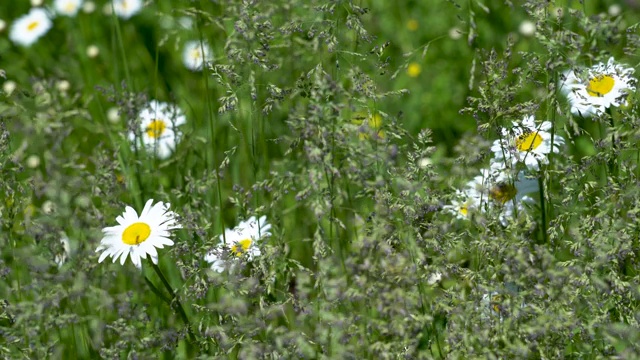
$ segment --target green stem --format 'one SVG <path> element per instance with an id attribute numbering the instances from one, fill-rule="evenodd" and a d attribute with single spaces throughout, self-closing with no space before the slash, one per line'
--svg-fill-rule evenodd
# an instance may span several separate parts
<path id="1" fill-rule="evenodd" d="M 210 68 L 204 64 L 203 65 L 202 72 L 204 89 L 203 93 L 205 102 L 207 106 L 207 123 L 209 128 L 210 144 L 217 144 L 216 129 L 216 125 L 214 121 L 213 101 L 210 97 L 209 83 L 208 79 L 212 72 Z M 219 212 L 218 210 L 218 220 L 220 225 L 224 230 L 223 206 L 221 182 L 217 158 L 216 151 L 211 145 L 210 150 L 211 156 L 211 160 L 207 159 L 207 173 L 209 174 L 214 170 L 216 182 L 216 188 Z M 202 29 L 202 19 L 200 15 L 197 15 L 196 27 L 199 37 L 201 52 L 204 55 L 204 35 Z M 203 1 L 200 1 L 200 3 L 196 3 L 197 9 L 202 11 L 203 7 L 202 5 Z M 225 231 L 222 231 L 223 243 L 227 244 Z M 212 194 L 211 204 L 213 209 L 214 199 L 216 196 Z"/>
<path id="2" fill-rule="evenodd" d="M 612 156 L 609 161 L 609 171 L 611 176 L 618 176 L 618 166 L 616 154 L 617 149 L 614 125 L 614 120 L 611 108 L 607 108 L 606 112 L 607 112 L 610 121 L 611 131 L 611 140 L 612 144 L 611 146 L 612 152 Z"/>
<path id="3" fill-rule="evenodd" d="M 156 264 L 151 261 L 151 265 L 161 280 L 163 284 L 171 296 L 170 306 L 172 306 L 179 314 L 187 327 L 187 328 L 190 343 L 195 343 L 195 339 L 190 322 L 187 317 L 183 307 L 171 286 L 157 264 Z"/>
<path id="4" fill-rule="evenodd" d="M 543 177 L 541 172 L 538 177 L 539 187 L 539 196 L 541 211 L 541 222 L 543 235 L 544 243 L 548 242 L 547 226 L 546 211 L 545 205 L 544 182 Z"/>
<path id="5" fill-rule="evenodd" d="M 640 148 L 637 152 L 636 161 L 636 177 L 637 179 L 640 178 Z"/>
<path id="6" fill-rule="evenodd" d="M 171 306 L 171 299 L 170 299 L 163 294 L 162 293 L 145 275 L 144 279 L 147 284 L 154 293 L 155 294 L 162 300 L 170 306 Z"/>

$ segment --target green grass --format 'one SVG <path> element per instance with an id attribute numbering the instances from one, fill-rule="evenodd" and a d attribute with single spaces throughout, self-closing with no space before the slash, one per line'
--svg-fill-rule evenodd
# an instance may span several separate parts
<path id="1" fill-rule="evenodd" d="M 15 46 L 7 37 L 12 23 L 30 9 L 28 2 L 0 5 L 0 16 L 9 26 L 0 33 L 0 68 L 6 73 L 0 97 L 0 352 L 1 358 L 267 358 L 384 359 L 407 358 L 634 358 L 639 356 L 638 213 L 640 166 L 638 96 L 632 92 L 628 107 L 614 107 L 597 120 L 573 115 L 565 97 L 557 88 L 557 80 L 565 70 L 606 62 L 610 56 L 629 67 L 638 67 L 638 17 L 632 1 L 621 5 L 619 15 L 608 14 L 616 1 L 530 1 L 512 6 L 500 0 L 390 2 L 385 0 L 182 1 L 156 0 L 127 21 L 103 12 L 104 0 L 92 12 L 53 19 L 53 28 L 30 47 Z M 496 205 L 460 221 L 443 209 L 490 162 L 492 142 L 502 136 L 500 130 L 528 115 L 553 122 L 553 136 L 562 136 L 567 143 L 535 174 L 545 191 L 503 223 Z M 170 203 L 184 228 L 171 233 L 176 245 L 159 250 L 159 268 L 146 261 L 140 271 L 131 263 L 98 262 L 103 227 L 114 226 L 127 205 L 140 211 L 148 198 Z M 174 154 L 163 160 L 129 141 L 129 131 L 139 128 L 138 112 L 152 99 L 177 105 L 187 116 Z M 272 235 L 257 242 L 262 254 L 223 273 L 212 271 L 203 257 L 218 245 L 221 233 L 250 217 L 266 215 Z M 202 72 L 190 71 L 182 64 L 182 45 L 194 39 L 210 44 L 214 60 Z M 518 29 L 525 19 L 537 24 L 536 35 L 522 34 Z M 191 29 L 179 26 L 181 16 L 193 20 Z M 90 45 L 100 49 L 96 57 L 87 53 Z M 69 251 L 59 241 L 65 234 L 69 239 Z M 67 260 L 59 267 L 55 259 L 63 253 Z M 421 69 L 411 77 L 408 65 Z M 173 302 L 166 284 L 177 294 Z"/>

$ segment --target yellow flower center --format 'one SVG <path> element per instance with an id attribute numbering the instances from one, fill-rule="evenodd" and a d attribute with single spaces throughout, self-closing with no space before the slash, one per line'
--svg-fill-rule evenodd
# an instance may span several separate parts
<path id="1" fill-rule="evenodd" d="M 157 119 L 156 119 L 149 124 L 146 129 L 146 132 L 149 137 L 157 139 L 158 138 L 163 134 L 166 128 L 166 124 L 163 120 Z"/>
<path id="2" fill-rule="evenodd" d="M 239 257 L 248 250 L 252 243 L 252 239 L 244 239 L 239 241 L 231 247 L 231 253 L 238 257 Z"/>
<path id="3" fill-rule="evenodd" d="M 74 12 L 76 7 L 75 4 L 70 1 L 64 5 L 65 12 L 66 10 L 69 13 Z"/>
<path id="4" fill-rule="evenodd" d="M 468 205 L 466 204 L 459 206 L 459 211 L 462 215 L 466 217 L 468 214 Z"/>
<path id="5" fill-rule="evenodd" d="M 191 51 L 191 55 L 192 59 L 196 60 L 200 60 L 202 58 L 202 54 L 200 49 L 195 49 Z"/>
<path id="6" fill-rule="evenodd" d="M 491 299 L 491 307 L 496 313 L 500 313 L 501 311 L 501 304 L 502 300 L 503 300 L 501 295 L 493 295 Z"/>
<path id="7" fill-rule="evenodd" d="M 614 77 L 607 75 L 600 75 L 593 78 L 589 81 L 589 84 L 586 89 L 589 95 L 595 97 L 601 97 L 605 95 L 611 91 L 615 83 Z"/>
<path id="8" fill-rule="evenodd" d="M 537 131 L 533 131 L 526 129 L 523 133 L 518 136 L 515 141 L 517 150 L 524 152 L 536 149 L 541 144 L 543 140 Z"/>
<path id="9" fill-rule="evenodd" d="M 407 72 L 409 76 L 414 78 L 420 75 L 421 71 L 421 67 L 420 64 L 413 62 L 408 65 Z"/>
<path id="10" fill-rule="evenodd" d="M 38 21 L 34 21 L 30 23 L 27 27 L 28 30 L 31 31 L 32 31 L 38 27 L 39 23 Z"/>
<path id="11" fill-rule="evenodd" d="M 492 187 L 489 192 L 490 197 L 494 200 L 502 204 L 504 204 L 513 199 L 517 195 L 517 190 L 514 185 L 509 184 L 504 182 L 501 182 Z"/>
<path id="12" fill-rule="evenodd" d="M 149 236 L 151 232 L 151 227 L 147 224 L 142 222 L 138 222 L 132 224 L 125 229 L 122 235 L 122 239 L 123 243 L 130 245 L 137 245 L 145 241 Z"/>

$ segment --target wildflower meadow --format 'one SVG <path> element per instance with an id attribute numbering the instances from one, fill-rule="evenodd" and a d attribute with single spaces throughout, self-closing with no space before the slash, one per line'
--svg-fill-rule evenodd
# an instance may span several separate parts
<path id="1" fill-rule="evenodd" d="M 0 2 L 0 359 L 640 359 L 640 98 L 637 94 L 640 59 L 640 0 L 521 0 L 22 0 Z"/>

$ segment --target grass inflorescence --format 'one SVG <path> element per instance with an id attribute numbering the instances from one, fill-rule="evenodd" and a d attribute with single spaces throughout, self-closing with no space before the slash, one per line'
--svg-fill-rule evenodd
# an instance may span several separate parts
<path id="1" fill-rule="evenodd" d="M 185 358 L 278 359 L 517 358 L 640 358 L 639 228 L 640 124 L 635 67 L 640 41 L 635 1 L 493 1 L 393 2 L 377 0 L 169 1 L 111 0 L 35 0 L 0 6 L 0 352 L 1 358 Z"/>

